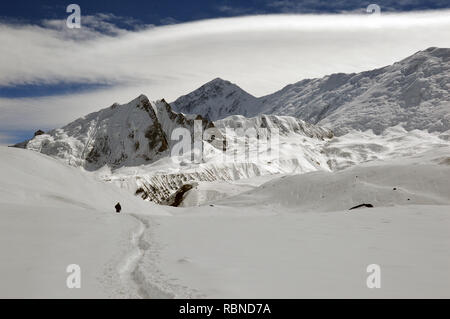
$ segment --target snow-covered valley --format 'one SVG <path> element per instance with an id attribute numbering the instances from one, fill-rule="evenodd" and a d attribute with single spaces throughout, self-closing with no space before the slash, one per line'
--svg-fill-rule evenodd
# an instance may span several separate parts
<path id="1" fill-rule="evenodd" d="M 66 298 L 89 297 L 133 297 L 156 298 L 187 297 L 251 298 L 310 297 L 450 297 L 449 257 L 450 237 L 448 231 L 450 224 L 450 146 L 440 146 L 431 151 L 398 159 L 371 162 L 332 173 L 323 171 L 277 177 L 264 184 L 262 177 L 240 181 L 223 190 L 233 197 L 198 207 L 176 208 L 152 204 L 131 195 L 117 187 L 94 180 L 92 173 L 65 166 L 56 160 L 32 151 L 1 147 L 1 184 L 1 248 L 3 260 L 1 265 L 2 297 L 61 297 Z M 82 289 L 67 289 L 65 268 L 70 264 L 79 264 L 82 271 Z M 382 268 L 382 288 L 373 290 L 366 287 L 366 266 L 375 263 Z M 374 204 L 375 208 L 347 209 L 362 202 Z M 114 212 L 113 206 L 119 199 L 124 209 L 120 215 Z M 220 192 L 221 188 L 212 184 L 211 188 Z M 235 192 L 228 190 L 231 186 L 239 189 Z"/>

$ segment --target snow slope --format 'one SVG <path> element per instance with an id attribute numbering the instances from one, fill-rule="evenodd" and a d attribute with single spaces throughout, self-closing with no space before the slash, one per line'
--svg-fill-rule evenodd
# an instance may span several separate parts
<path id="1" fill-rule="evenodd" d="M 419 154 L 450 145 L 450 131 L 429 133 L 425 131 L 417 130 L 406 131 L 401 125 L 385 129 L 382 134 L 375 134 L 371 129 L 364 132 L 353 130 L 344 135 L 328 140 L 321 151 L 328 157 L 327 163 L 333 171 L 339 170 L 365 162 L 379 160 L 384 160 L 407 157 L 415 154 Z"/>
<path id="2" fill-rule="evenodd" d="M 139 297 L 130 276 L 134 268 L 139 251 L 131 237 L 138 234 L 141 224 L 129 213 L 166 214 L 163 210 L 141 200 L 114 186 L 99 182 L 90 174 L 79 169 L 73 168 L 45 155 L 23 149 L 0 147 L 0 284 L 0 298 L 74 298 Z M 78 264 L 81 268 L 81 289 L 68 289 L 66 285 L 66 267 L 71 264 Z M 124 210 L 120 214 L 115 213 L 114 206 L 119 200 Z"/>
<path id="3" fill-rule="evenodd" d="M 431 152 L 402 159 L 361 165 L 335 173 L 315 172 L 276 179 L 246 193 L 217 203 L 212 206 L 180 208 L 172 216 L 151 218 L 158 223 L 151 236 L 153 241 L 165 243 L 143 261 L 143 269 L 151 270 L 150 264 L 161 269 L 163 278 L 178 278 L 178 284 L 196 289 L 196 296 L 216 298 L 450 298 L 450 258 L 447 253 L 450 248 L 450 179 L 450 147 L 443 147 Z M 367 265 L 376 264 L 381 267 L 381 289 L 367 289 Z M 375 207 L 348 211 L 351 206 L 364 202 L 373 203 Z"/>
<path id="4" fill-rule="evenodd" d="M 417 130 L 407 131 L 399 125 L 385 130 L 382 134 L 378 135 L 369 130 L 364 132 L 354 130 L 342 136 L 327 139 L 324 143 L 316 145 L 317 151 L 316 156 L 329 170 L 318 167 L 309 171 L 323 171 L 338 172 L 346 168 L 353 167 L 359 164 L 384 160 L 398 159 L 450 146 L 450 137 L 448 131 L 441 134 Z M 263 183 L 287 174 L 295 174 L 296 170 L 290 170 L 286 169 L 276 174 L 271 174 L 250 178 L 228 181 L 218 181 L 210 185 L 211 182 L 200 183 L 186 194 L 182 206 L 195 206 L 212 203 L 223 198 L 227 198 L 252 189 L 259 186 Z M 306 143 L 297 146 L 292 149 L 299 149 Z M 289 155 L 281 153 L 285 159 Z M 290 154 L 296 154 L 294 150 Z"/>
<path id="5" fill-rule="evenodd" d="M 235 114 L 250 116 L 261 114 L 289 115 L 311 123 L 329 127 L 339 136 L 353 129 L 363 130 L 371 129 L 379 135 L 386 128 L 401 124 L 408 130 L 417 129 L 442 132 L 450 129 L 450 82 L 450 48 L 428 48 L 392 65 L 366 72 L 349 74 L 339 73 L 316 79 L 308 79 L 289 85 L 277 92 L 256 99 L 235 85 L 223 80 L 215 80 L 172 103 L 178 112 L 208 115 L 213 121 Z M 208 89 L 214 86 L 214 90 Z M 231 96 L 229 92 L 234 92 Z"/>
<path id="6" fill-rule="evenodd" d="M 371 129 L 378 134 L 389 127 L 401 124 L 408 130 L 416 129 L 434 131 L 445 131 L 450 129 L 450 49 L 442 48 L 429 48 L 392 65 L 382 68 L 355 74 L 332 74 L 321 79 L 305 80 L 287 87 L 272 95 L 262 98 L 265 105 L 262 112 L 296 116 L 309 122 L 330 127 L 338 134 L 344 133 L 350 128 L 361 130 Z"/>
<path id="7" fill-rule="evenodd" d="M 385 162 L 375 161 L 362 164 L 336 172 L 314 172 L 298 175 L 284 176 L 266 183 L 256 189 L 226 200 L 226 205 L 239 206 L 278 205 L 295 209 L 299 212 L 321 212 L 345 210 L 363 203 L 369 203 L 377 207 L 388 207 L 398 205 L 450 205 L 450 167 L 447 163 L 450 159 L 450 146 L 435 149 L 425 157 L 396 159 Z"/>

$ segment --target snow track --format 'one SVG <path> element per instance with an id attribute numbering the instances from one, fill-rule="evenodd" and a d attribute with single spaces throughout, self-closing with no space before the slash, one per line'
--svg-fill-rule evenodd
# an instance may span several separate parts
<path id="1" fill-rule="evenodd" d="M 134 297 L 139 297 L 145 299 L 163 299 L 174 298 L 174 295 L 165 292 L 148 281 L 143 271 L 141 270 L 140 265 L 144 256 L 149 249 L 150 245 L 144 238 L 145 232 L 150 230 L 150 224 L 148 220 L 136 214 L 129 214 L 135 219 L 136 219 L 139 225 L 137 229 L 131 234 L 131 242 L 134 247 L 132 251 L 127 255 L 123 263 L 119 268 L 119 272 L 122 280 L 126 286 L 131 287 L 136 292 L 136 296 L 131 295 Z"/>

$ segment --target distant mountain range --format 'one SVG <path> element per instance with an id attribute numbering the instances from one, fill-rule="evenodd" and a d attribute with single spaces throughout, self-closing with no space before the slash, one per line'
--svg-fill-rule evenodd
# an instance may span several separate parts
<path id="1" fill-rule="evenodd" d="M 223 132 L 225 128 L 251 127 L 259 131 L 261 127 L 276 128 L 282 133 L 309 137 L 319 140 L 342 134 L 351 129 L 364 131 L 371 129 L 377 134 L 388 128 L 401 124 L 406 130 L 421 129 L 443 132 L 450 129 L 450 48 L 429 48 L 392 65 L 366 72 L 347 74 L 342 73 L 334 74 L 318 79 L 307 79 L 288 86 L 270 95 L 256 98 L 230 82 L 217 78 L 170 104 L 163 100 L 152 102 L 143 94 L 125 105 L 116 104 L 76 120 L 61 128 L 47 132 L 37 131 L 34 138 L 14 146 L 30 149 L 64 159 L 71 165 L 84 167 L 90 170 L 95 170 L 106 165 L 114 169 L 124 166 L 136 166 L 151 163 L 170 154 L 172 130 L 182 126 L 193 132 L 195 118 L 201 120 L 204 129 L 216 126 Z M 221 149 L 222 145 L 214 145 Z"/>
<path id="2" fill-rule="evenodd" d="M 189 94 L 181 97 L 170 105 L 164 99 L 152 102 L 144 94 L 124 105 L 115 104 L 76 120 L 61 128 L 47 132 L 37 131 L 32 139 L 15 145 L 62 159 L 69 165 L 83 167 L 88 170 L 98 172 L 103 180 L 112 182 L 146 199 L 159 203 L 176 202 L 178 190 L 188 190 L 197 182 L 225 181 L 271 174 L 301 173 L 319 170 L 329 171 L 379 157 L 379 153 L 387 152 L 381 142 L 375 143 L 375 135 L 371 134 L 367 145 L 359 143 L 349 150 L 349 143 L 333 137 L 335 133 L 342 134 L 352 129 L 364 131 L 371 129 L 377 134 L 396 126 L 393 131 L 408 133 L 398 127 L 400 123 L 407 130 L 417 129 L 443 132 L 450 129 L 450 70 L 449 66 L 450 49 L 429 48 L 390 66 L 356 74 L 334 74 L 320 79 L 304 80 L 288 86 L 273 94 L 258 98 L 247 93 L 236 85 L 222 79 L 215 79 Z M 241 153 L 238 161 L 222 161 L 224 150 L 235 136 L 229 136 L 227 129 L 252 129 L 259 138 L 273 131 L 279 132 L 279 157 L 271 155 L 270 149 L 252 150 L 258 157 L 248 162 Z M 218 133 L 214 139 L 203 141 L 204 158 L 201 163 L 189 163 L 184 157 L 170 158 L 172 146 L 179 141 L 171 141 L 172 130 L 180 127 L 188 129 L 194 135 L 194 120 L 201 120 L 202 128 L 215 128 Z M 245 135 L 240 133 L 236 136 L 242 140 Z M 433 137 L 427 135 L 424 143 Z M 255 147 L 255 141 L 247 143 Z M 103 172 L 105 165 L 109 168 Z"/>
<path id="3" fill-rule="evenodd" d="M 307 79 L 287 86 L 272 94 L 258 98 L 251 95 L 231 82 L 217 78 L 207 83 L 196 90 L 179 98 L 171 104 L 176 111 L 189 114 L 199 114 L 213 121 L 233 115 L 253 116 L 261 114 L 269 114 L 293 116 L 311 123 L 331 128 L 338 135 L 344 134 L 350 129 L 364 130 L 371 129 L 378 134 L 387 128 L 400 124 L 407 130 L 420 129 L 443 132 L 450 129 L 450 49 L 433 47 L 419 52 L 392 65 L 369 71 L 349 74 L 339 73 L 316 79 Z"/>

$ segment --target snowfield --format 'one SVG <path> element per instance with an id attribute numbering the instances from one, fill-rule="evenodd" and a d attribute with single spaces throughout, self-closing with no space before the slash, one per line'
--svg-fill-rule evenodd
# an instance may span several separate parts
<path id="1" fill-rule="evenodd" d="M 1 147 L 0 165 L 1 241 L 0 296 L 6 298 L 16 297 L 49 298 L 108 297 L 164 298 L 181 297 L 256 298 L 344 297 L 381 298 L 450 297 L 450 259 L 447 253 L 450 249 L 450 147 L 444 145 L 427 152 L 398 159 L 369 162 L 332 173 L 324 171 L 298 175 L 264 176 L 236 182 L 225 187 L 212 184 L 210 188 L 231 196 L 225 200 L 212 199 L 213 203 L 197 207 L 175 208 L 155 205 L 144 201 L 115 186 L 96 181 L 94 175 L 81 169 L 66 166 L 59 161 L 33 151 Z M 66 266 L 77 263 L 82 268 L 82 289 L 66 288 Z M 377 264 L 381 266 L 382 285 L 380 289 L 367 289 L 366 284 L 368 264 Z M 372 203 L 375 208 L 347 209 L 360 203 Z M 112 208 L 118 200 L 125 211 L 117 215 Z"/>
<path id="2" fill-rule="evenodd" d="M 337 298 L 450 298 L 450 259 L 447 253 L 450 248 L 450 147 L 444 147 L 436 151 L 411 158 L 366 164 L 335 173 L 317 172 L 278 178 L 248 192 L 210 206 L 178 209 L 173 216 L 152 218 L 157 224 L 151 238 L 155 242 L 164 244 L 152 262 L 162 269 L 166 278 L 178 278 L 178 285 L 196 289 L 196 297 L 231 298 Z M 368 289 L 366 285 L 367 274 L 366 269 L 369 264 L 378 264 L 381 268 L 381 289 Z M 347 209 L 361 203 L 372 203 L 375 208 Z"/>
<path id="3" fill-rule="evenodd" d="M 159 269 L 164 269 L 165 279 L 177 278 L 178 285 L 193 288 L 197 291 L 193 296 L 217 298 L 440 298 L 448 298 L 450 294 L 449 256 L 450 240 L 448 232 L 450 224 L 450 206 L 423 205 L 376 208 L 349 213 L 345 211 L 322 213 L 309 213 L 295 214 L 275 206 L 268 207 L 266 212 L 247 208 L 240 211 L 219 207 L 200 208 L 194 213 L 168 218 L 155 218 L 158 224 L 152 237 L 153 241 L 165 243 L 155 259 Z M 381 268 L 381 289 L 368 289 L 366 285 L 367 274 L 366 269 L 369 264 L 378 264 Z"/>

